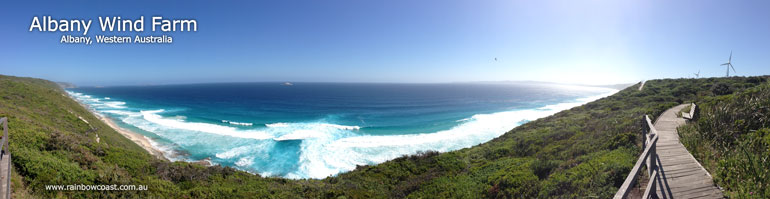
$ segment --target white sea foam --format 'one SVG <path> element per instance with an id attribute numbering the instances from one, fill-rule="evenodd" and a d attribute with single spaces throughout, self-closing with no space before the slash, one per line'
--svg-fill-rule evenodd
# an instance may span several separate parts
<path id="1" fill-rule="evenodd" d="M 125 102 L 119 101 L 102 101 L 102 99 L 98 98 L 94 98 L 90 96 L 79 94 L 81 93 L 67 92 L 73 97 L 81 102 L 93 107 L 101 109 L 123 109 L 127 108 Z"/>
<path id="2" fill-rule="evenodd" d="M 108 107 L 118 109 L 125 109 L 126 107 L 127 106 L 123 106 L 127 103 L 120 101 L 112 101 L 110 102 L 104 102 L 103 104 Z"/>
<path id="3" fill-rule="evenodd" d="M 235 125 L 247 126 L 251 126 L 254 124 L 252 123 L 236 122 L 231 122 L 229 123 Z"/>
<path id="4" fill-rule="evenodd" d="M 141 111 L 144 119 L 153 123 L 166 127 L 178 129 L 208 133 L 228 136 L 241 138 L 260 139 L 269 139 L 273 137 L 261 131 L 251 130 L 239 130 L 233 127 L 224 126 L 206 123 L 192 122 L 180 121 L 180 120 L 164 118 L 157 113 L 165 111 L 163 109 L 159 110 Z"/>
<path id="5" fill-rule="evenodd" d="M 318 137 L 319 135 L 317 131 L 301 129 L 302 130 L 296 130 L 288 134 L 285 134 L 273 139 L 274 140 L 278 141 L 293 140 L 300 140 L 314 138 Z"/>
<path id="6" fill-rule="evenodd" d="M 246 145 L 248 146 L 242 146 L 231 149 L 227 151 L 215 154 L 215 155 L 217 158 L 226 159 L 232 158 L 247 153 L 254 147 Z"/>
<path id="7" fill-rule="evenodd" d="M 318 126 L 326 128 L 334 128 L 344 130 L 358 130 L 362 127 L 358 126 L 349 126 L 336 124 L 322 123 L 273 123 L 269 124 L 265 124 L 267 127 L 272 128 L 284 128 L 298 126 Z"/>
<path id="8" fill-rule="evenodd" d="M 221 123 L 226 123 L 234 125 L 248 126 L 252 126 L 253 124 L 254 123 L 239 122 L 224 120 L 220 120 L 223 122 Z"/>
<path id="9" fill-rule="evenodd" d="M 142 114 L 138 112 L 127 111 L 121 110 L 104 110 L 100 112 L 108 113 L 125 116 L 141 116 Z"/>
<path id="10" fill-rule="evenodd" d="M 286 127 L 290 124 L 286 123 L 273 123 L 269 124 L 264 124 L 268 127 L 273 128 L 282 127 Z"/>
<path id="11" fill-rule="evenodd" d="M 313 139 L 321 137 L 334 136 L 328 134 L 333 134 L 350 133 L 347 131 L 360 130 L 360 126 L 350 126 L 317 122 L 310 123 L 282 123 L 266 124 L 268 127 L 268 132 L 273 135 L 278 136 L 272 139 L 277 141 L 294 140 L 298 140 Z"/>
<path id="12" fill-rule="evenodd" d="M 339 129 L 344 130 L 358 130 L 361 128 L 358 126 L 349 126 L 334 124 L 330 124 L 322 123 L 321 125 L 325 127 L 330 127 Z"/>
<path id="13" fill-rule="evenodd" d="M 146 136 L 144 136 L 147 141 L 148 139 L 148 141 L 153 148 L 157 150 L 162 152 L 162 155 L 167 159 L 171 161 L 183 161 L 187 160 L 185 157 L 177 153 L 178 151 L 174 149 L 174 147 L 169 145 L 161 144 L 150 138 Z"/>
<path id="14" fill-rule="evenodd" d="M 241 167 L 245 167 L 249 166 L 253 164 L 254 157 L 248 156 L 250 157 L 245 157 L 241 158 L 235 163 L 236 165 Z"/>
<path id="15" fill-rule="evenodd" d="M 338 139 L 333 139 L 337 136 L 318 136 L 322 139 L 307 139 L 302 142 L 299 169 L 285 176 L 291 178 L 322 178 L 342 172 L 352 170 L 358 165 L 376 164 L 399 157 L 405 154 L 413 154 L 419 151 L 432 150 L 444 152 L 473 146 L 490 140 L 525 122 L 548 116 L 560 111 L 568 109 L 616 93 L 617 89 L 601 95 L 588 98 L 582 98 L 573 102 L 568 102 L 545 106 L 535 109 L 517 110 L 487 114 L 478 114 L 471 117 L 462 124 L 448 130 L 432 133 L 405 135 L 371 136 L 372 135 L 360 136 L 342 137 Z"/>
<path id="16" fill-rule="evenodd" d="M 454 121 L 457 122 L 465 122 L 470 120 L 473 118 L 463 118 L 465 119 L 461 119 Z"/>
<path id="17" fill-rule="evenodd" d="M 332 124 L 320 122 L 314 122 L 312 123 L 279 123 L 265 124 L 268 128 L 267 131 L 271 134 L 277 136 L 272 140 L 279 141 L 313 139 L 326 136 L 331 133 L 334 134 L 340 134 L 341 132 L 353 130 L 358 130 L 362 127 L 356 126 L 349 126 L 336 124 Z"/>

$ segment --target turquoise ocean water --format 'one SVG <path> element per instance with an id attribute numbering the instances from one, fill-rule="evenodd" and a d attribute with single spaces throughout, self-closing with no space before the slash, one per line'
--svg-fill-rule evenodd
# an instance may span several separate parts
<path id="1" fill-rule="evenodd" d="M 291 86 L 275 83 L 221 83 L 159 86 L 89 87 L 69 89 L 68 93 L 97 113 L 110 118 L 123 127 L 144 135 L 171 160 L 192 161 L 207 159 L 213 164 L 228 166 L 265 176 L 277 176 L 289 178 L 321 178 L 354 169 L 358 165 L 371 165 L 424 150 L 449 151 L 469 147 L 491 140 L 519 125 L 614 93 L 614 89 L 534 83 L 478 84 L 377 84 L 355 83 L 295 83 Z"/>

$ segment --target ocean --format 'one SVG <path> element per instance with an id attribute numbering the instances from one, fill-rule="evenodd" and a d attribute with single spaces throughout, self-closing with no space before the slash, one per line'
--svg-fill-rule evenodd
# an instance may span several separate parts
<path id="1" fill-rule="evenodd" d="M 616 89 L 536 83 L 377 84 L 373 83 L 296 83 L 289 85 L 278 83 L 218 83 L 210 84 L 143 86 L 87 87 L 68 89 L 68 93 L 96 113 L 110 118 L 123 128 L 139 133 L 150 139 L 153 146 L 162 151 L 168 159 L 178 161 L 209 161 L 213 164 L 232 167 L 264 176 L 274 176 L 296 179 L 325 177 L 354 169 L 358 165 L 373 165 L 405 155 L 430 150 L 445 152 L 469 147 L 491 140 L 519 125 L 615 93 Z"/>

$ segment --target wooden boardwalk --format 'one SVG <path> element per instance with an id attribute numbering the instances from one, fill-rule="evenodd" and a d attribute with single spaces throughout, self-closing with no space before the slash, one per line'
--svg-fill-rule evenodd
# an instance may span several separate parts
<path id="1" fill-rule="evenodd" d="M 657 143 L 658 167 L 660 177 L 657 182 L 657 196 L 660 198 L 723 198 L 722 192 L 713 184 L 712 178 L 708 173 L 687 150 L 679 141 L 679 137 L 676 128 L 681 125 L 685 124 L 686 120 L 677 116 L 676 113 L 689 104 L 683 104 L 667 110 L 656 119 L 654 126 L 658 133 L 659 139 Z"/>

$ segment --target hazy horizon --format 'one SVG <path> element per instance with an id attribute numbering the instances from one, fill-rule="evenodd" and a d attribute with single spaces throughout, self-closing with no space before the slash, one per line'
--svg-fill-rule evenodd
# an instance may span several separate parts
<path id="1" fill-rule="evenodd" d="M 140 84 L 120 84 L 98 85 L 92 85 L 86 84 L 82 85 L 64 81 L 53 81 L 59 83 L 71 84 L 78 87 L 121 87 L 125 86 L 127 87 L 138 86 L 156 86 L 179 85 L 211 84 L 237 84 L 260 83 L 270 83 L 281 84 L 285 83 L 300 84 L 306 83 L 307 84 L 548 84 L 572 86 L 585 86 L 604 87 L 622 85 L 631 85 L 639 83 L 637 82 L 616 83 L 606 84 L 591 84 L 569 83 L 552 82 L 546 81 L 522 80 L 503 80 L 499 81 L 476 81 L 454 82 L 368 82 L 360 81 L 354 82 L 332 81 L 223 81 L 201 82 L 186 82 L 172 83 Z M 38 77 L 29 77 L 33 79 Z"/>

